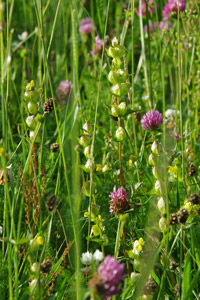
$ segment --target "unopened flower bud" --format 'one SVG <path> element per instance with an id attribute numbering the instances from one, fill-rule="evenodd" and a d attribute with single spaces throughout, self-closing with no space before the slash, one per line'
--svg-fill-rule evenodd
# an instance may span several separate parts
<path id="1" fill-rule="evenodd" d="M 143 266 L 140 260 L 136 259 L 134 259 L 134 267 L 137 272 L 141 272 L 143 268 Z"/>
<path id="2" fill-rule="evenodd" d="M 26 119 L 26 123 L 29 128 L 33 130 L 35 129 L 36 125 L 35 117 L 33 116 L 28 116 Z"/>
<path id="3" fill-rule="evenodd" d="M 36 143 L 40 143 L 41 139 L 41 136 L 38 134 L 37 134 L 34 141 Z M 31 140 L 34 139 L 35 133 L 35 131 L 30 131 L 29 136 Z"/>
<path id="4" fill-rule="evenodd" d="M 112 57 L 113 58 L 119 58 L 120 60 L 121 56 L 122 58 L 125 52 L 125 48 L 123 46 L 119 45 L 118 45 L 114 47 L 109 47 L 108 51 L 107 52 L 108 56 Z"/>
<path id="5" fill-rule="evenodd" d="M 132 272 L 131 275 L 131 279 L 134 284 L 141 275 L 139 274 L 141 273 Z"/>
<path id="6" fill-rule="evenodd" d="M 165 203 L 164 199 L 161 197 L 158 201 L 158 205 L 157 203 L 158 208 L 161 213 L 161 214 L 165 214 L 166 210 Z"/>
<path id="7" fill-rule="evenodd" d="M 25 89 L 27 92 L 32 91 L 35 86 L 35 84 L 33 80 L 31 82 L 26 85 Z"/>
<path id="8" fill-rule="evenodd" d="M 130 89 L 130 83 L 120 83 L 122 84 L 117 84 L 113 86 L 112 85 L 111 92 L 114 94 L 118 96 L 123 96 L 127 95 Z"/>
<path id="9" fill-rule="evenodd" d="M 35 115 L 37 113 L 38 107 L 37 109 L 37 104 L 33 102 L 28 102 L 28 105 L 27 105 L 29 113 L 33 115 Z"/>
<path id="10" fill-rule="evenodd" d="M 92 134 L 93 130 L 93 126 L 90 124 L 89 123 L 87 120 L 86 122 L 83 126 L 83 131 L 84 129 L 85 133 L 90 134 Z"/>
<path id="11" fill-rule="evenodd" d="M 98 172 L 102 172 L 102 168 L 103 168 L 101 164 L 97 164 L 96 167 L 96 171 Z"/>
<path id="12" fill-rule="evenodd" d="M 88 159 L 85 165 L 85 171 L 89 173 L 91 168 L 93 168 L 94 163 L 95 162 L 90 159 Z"/>
<path id="13" fill-rule="evenodd" d="M 94 219 L 99 215 L 100 210 L 100 206 L 96 204 L 92 203 L 91 206 L 91 218 Z M 90 208 L 88 208 L 88 211 L 90 211 Z"/>
<path id="14" fill-rule="evenodd" d="M 84 147 L 86 147 L 90 145 L 91 141 L 91 137 L 87 135 L 85 135 L 85 134 L 81 136 L 79 140 L 80 145 Z"/>
<path id="15" fill-rule="evenodd" d="M 113 104 L 111 108 L 111 112 L 112 116 L 117 117 L 119 117 L 119 113 L 118 106 L 114 104 Z"/>
<path id="16" fill-rule="evenodd" d="M 84 148 L 84 155 L 87 156 L 85 157 L 89 159 L 90 157 L 90 146 L 88 146 Z"/>
<path id="17" fill-rule="evenodd" d="M 126 103 L 125 102 L 121 102 L 118 107 L 119 112 L 119 116 L 122 117 L 126 115 L 127 111 Z"/>
<path id="18" fill-rule="evenodd" d="M 161 185 L 159 180 L 157 180 L 155 184 L 155 190 L 156 192 L 160 192 L 161 194 Z"/>
<path id="19" fill-rule="evenodd" d="M 111 170 L 110 166 L 107 164 L 103 166 L 102 171 L 104 173 L 105 173 Z"/>
<path id="20" fill-rule="evenodd" d="M 119 43 L 117 38 L 115 36 L 112 40 L 112 42 L 111 42 L 113 47 L 119 46 L 118 45 Z"/>
<path id="21" fill-rule="evenodd" d="M 119 58 L 114 58 L 112 62 L 112 66 L 117 69 L 119 69 L 121 65 L 122 62 L 121 61 Z"/>
<path id="22" fill-rule="evenodd" d="M 167 221 L 163 216 L 159 221 L 159 227 L 161 231 L 161 232 L 165 232 L 167 228 Z"/>
<path id="23" fill-rule="evenodd" d="M 159 179 L 158 172 L 156 167 L 153 167 L 152 170 L 153 176 L 157 179 Z"/>
<path id="24" fill-rule="evenodd" d="M 112 84 L 117 84 L 124 83 L 126 80 L 126 75 L 125 71 L 124 71 L 120 69 L 116 71 L 112 70 L 109 72 L 108 79 Z"/>
<path id="25" fill-rule="evenodd" d="M 34 265 L 31 266 L 31 271 L 36 274 L 38 274 L 40 270 L 40 263 L 36 262 L 32 264 Z"/>
<path id="26" fill-rule="evenodd" d="M 151 151 L 156 155 L 158 155 L 158 143 L 155 141 L 154 141 L 151 147 Z"/>
<path id="27" fill-rule="evenodd" d="M 35 239 L 33 239 L 31 240 L 29 246 L 30 244 L 30 247 L 31 251 L 35 251 L 39 249 L 39 246 L 43 244 L 43 238 L 40 236 L 39 236 Z"/>
<path id="28" fill-rule="evenodd" d="M 152 152 L 149 156 L 148 160 L 150 165 L 155 166 L 156 165 L 155 158 L 154 154 Z"/>
<path id="29" fill-rule="evenodd" d="M 125 131 L 123 127 L 119 127 L 116 131 L 116 134 L 115 135 L 118 142 L 122 142 L 126 137 L 126 135 Z"/>

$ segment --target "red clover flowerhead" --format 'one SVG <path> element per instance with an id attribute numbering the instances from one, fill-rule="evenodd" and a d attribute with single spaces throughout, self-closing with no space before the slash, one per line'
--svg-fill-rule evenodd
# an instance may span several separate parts
<path id="1" fill-rule="evenodd" d="M 94 56 L 97 54 L 100 54 L 103 48 L 104 41 L 100 39 L 98 35 L 95 37 L 95 46 L 93 50 L 89 52 Z"/>
<path id="2" fill-rule="evenodd" d="M 151 110 L 145 114 L 141 120 L 141 123 L 144 130 L 151 130 L 151 131 L 156 129 L 160 127 L 160 126 L 163 122 L 162 114 L 157 111 L 153 110 Z"/>
<path id="3" fill-rule="evenodd" d="M 122 188 L 124 187 L 119 188 L 116 192 L 116 186 L 114 186 L 113 192 L 111 192 L 109 196 L 112 199 L 108 202 L 110 203 L 110 211 L 113 216 L 114 214 L 118 216 L 120 214 L 130 209 L 130 204 L 128 200 L 127 201 L 128 193 Z"/>
<path id="4" fill-rule="evenodd" d="M 91 34 L 89 33 L 93 30 L 95 30 L 95 26 L 94 26 L 91 18 L 86 18 L 82 19 L 80 24 L 79 31 L 82 34 L 88 34 L 86 35 Z"/>
<path id="5" fill-rule="evenodd" d="M 70 81 L 66 80 L 65 81 L 61 81 L 59 85 L 56 90 L 56 99 L 59 101 L 65 101 L 70 94 L 70 93 L 72 89 L 72 83 Z"/>
<path id="6" fill-rule="evenodd" d="M 107 299 L 107 298 L 120 293 L 120 291 L 118 287 L 124 276 L 124 264 L 120 264 L 120 262 L 116 261 L 115 260 L 113 256 L 107 255 L 104 260 L 104 261 L 98 268 L 97 274 L 101 281 L 103 285 L 103 293 L 102 295 L 103 299 Z"/>
<path id="7" fill-rule="evenodd" d="M 146 5 L 144 0 L 142 2 L 142 16 L 145 16 L 146 14 Z M 140 16 L 140 7 L 138 4 L 137 11 L 137 15 Z M 152 2 L 154 1 L 150 0 L 148 1 L 149 5 L 152 5 L 154 3 Z M 151 8 L 149 6 L 148 8 L 148 12 L 150 13 L 151 12 Z"/>
<path id="8" fill-rule="evenodd" d="M 179 4 L 179 10 L 180 12 L 185 10 L 186 6 L 185 1 L 183 0 L 170 0 L 164 7 L 163 14 L 164 20 L 168 20 L 170 17 L 171 13 L 179 14 L 178 13 L 178 2 Z"/>

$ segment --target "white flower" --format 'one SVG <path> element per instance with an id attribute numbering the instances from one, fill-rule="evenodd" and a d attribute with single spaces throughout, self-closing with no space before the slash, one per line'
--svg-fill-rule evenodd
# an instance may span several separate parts
<path id="1" fill-rule="evenodd" d="M 161 185 L 159 180 L 157 180 L 155 184 L 155 188 L 156 192 L 161 192 Z"/>
<path id="2" fill-rule="evenodd" d="M 23 31 L 21 35 L 18 35 L 18 38 L 23 41 L 26 40 L 27 36 L 28 38 L 28 33 L 29 32 L 25 31 L 24 32 Z"/>
<path id="3" fill-rule="evenodd" d="M 166 210 L 165 206 L 165 202 L 163 198 L 162 197 L 158 200 L 158 204 L 157 205 L 159 210 L 161 214 L 165 214 Z"/>
<path id="4" fill-rule="evenodd" d="M 97 263 L 97 264 L 102 261 L 104 257 L 103 258 L 103 253 L 97 249 L 93 255 L 93 260 L 94 258 L 95 263 Z"/>
<path id="5" fill-rule="evenodd" d="M 165 111 L 165 115 L 166 119 L 174 119 L 176 115 L 176 110 L 170 109 L 169 109 Z M 178 110 L 177 112 L 177 116 L 179 117 L 180 116 L 180 112 Z"/>
<path id="6" fill-rule="evenodd" d="M 91 253 L 88 251 L 84 253 L 82 253 L 81 262 L 84 264 L 91 264 L 92 258 L 92 253 Z"/>

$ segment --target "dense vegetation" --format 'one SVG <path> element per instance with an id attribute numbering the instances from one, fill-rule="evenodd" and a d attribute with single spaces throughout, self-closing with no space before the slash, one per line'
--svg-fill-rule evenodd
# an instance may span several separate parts
<path id="1" fill-rule="evenodd" d="M 196 0 L 130 0 L 126 2 L 121 0 L 32 0 L 0 0 L 0 105 L 0 299 L 20 300 L 35 299 L 130 299 L 187 300 L 200 299 L 200 176 L 199 171 L 200 155 L 199 118 L 200 88 L 200 2 Z"/>

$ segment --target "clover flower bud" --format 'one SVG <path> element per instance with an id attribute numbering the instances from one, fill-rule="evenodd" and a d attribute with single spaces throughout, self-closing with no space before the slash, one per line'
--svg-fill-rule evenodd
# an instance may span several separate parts
<path id="1" fill-rule="evenodd" d="M 157 206 L 161 214 L 165 214 L 166 212 L 165 202 L 163 198 L 161 197 L 158 201 Z"/>
<path id="2" fill-rule="evenodd" d="M 118 127 L 118 129 L 116 131 L 115 135 L 116 139 L 118 142 L 122 142 L 126 137 L 126 135 L 125 131 L 123 127 Z"/>

